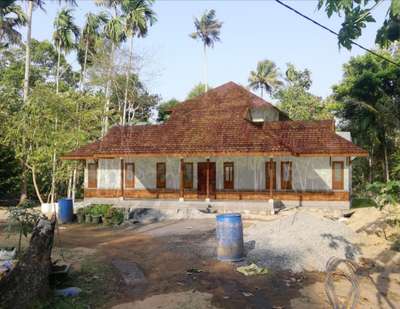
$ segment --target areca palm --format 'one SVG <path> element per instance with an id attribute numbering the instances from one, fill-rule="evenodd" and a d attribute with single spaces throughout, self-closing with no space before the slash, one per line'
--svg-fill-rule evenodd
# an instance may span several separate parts
<path id="1" fill-rule="evenodd" d="M 105 94 L 106 101 L 105 104 L 105 110 L 104 108 L 105 113 L 103 121 L 102 132 L 102 136 L 106 133 L 108 129 L 108 116 L 110 104 L 111 92 L 111 83 L 113 76 L 113 68 L 115 49 L 121 43 L 126 40 L 126 34 L 125 29 L 124 20 L 121 16 L 117 16 L 113 15 L 115 16 L 106 24 L 104 31 L 105 31 L 105 36 L 111 43 L 111 50 L 110 63 L 108 77 L 106 85 Z"/>
<path id="2" fill-rule="evenodd" d="M 215 42 L 220 41 L 220 30 L 222 26 L 222 22 L 218 21 L 216 18 L 216 14 L 215 10 L 211 9 L 212 10 L 206 10 L 200 19 L 194 18 L 195 32 L 191 33 L 190 37 L 194 39 L 198 39 L 202 41 L 203 45 L 204 61 L 204 77 L 205 91 L 207 92 L 208 89 L 207 84 L 208 86 L 207 74 L 208 76 L 207 61 L 207 47 L 214 47 Z"/>
<path id="3" fill-rule="evenodd" d="M 76 45 L 79 35 L 79 29 L 74 23 L 72 13 L 72 9 L 63 8 L 58 14 L 55 19 L 54 24 L 55 30 L 53 33 L 53 39 L 55 44 L 57 48 L 58 58 L 57 62 L 56 85 L 56 93 L 59 93 L 60 65 L 61 54 L 62 50 L 65 53 L 70 51 L 77 46 Z M 55 187 L 56 161 L 56 145 L 54 144 L 53 156 L 52 161 L 52 173 L 51 196 L 51 203 L 54 203 Z M 56 116 L 54 132 L 57 132 L 57 124 L 58 120 Z"/>
<path id="4" fill-rule="evenodd" d="M 0 8 L 0 48 L 6 47 L 10 44 L 19 44 L 21 41 L 21 36 L 20 32 L 18 32 L 17 28 L 26 25 L 27 19 L 22 9 L 19 5 L 14 5 L 13 1 L 9 1 L 9 5 Z"/>
<path id="5" fill-rule="evenodd" d="M 30 70 L 31 58 L 31 44 L 32 22 L 32 15 L 34 7 L 39 7 L 43 9 L 45 2 L 44 0 L 23 0 L 28 2 L 28 6 L 26 15 L 27 21 L 27 28 L 25 50 L 25 67 L 23 89 L 23 102 L 25 105 L 28 99 L 29 89 Z M 21 166 L 22 164 L 21 187 L 20 202 L 24 201 L 27 197 L 27 178 L 26 167 L 22 158 Z M 62 1 L 76 5 L 76 0 L 57 0 L 60 4 Z M 12 0 L 3 0 L 1 4 L 9 4 Z"/>
<path id="6" fill-rule="evenodd" d="M 101 31 L 103 26 L 108 22 L 108 16 L 103 11 L 98 14 L 88 13 L 86 16 L 86 21 L 81 34 L 81 44 L 84 50 L 83 53 L 84 53 L 81 73 L 80 82 L 80 88 L 82 92 L 83 86 L 86 72 L 88 57 L 89 47 L 95 43 L 100 36 Z"/>
<path id="7" fill-rule="evenodd" d="M 32 15 L 34 7 L 40 7 L 42 10 L 46 2 L 43 0 L 24 0 L 28 2 L 27 14 L 27 26 L 26 43 L 25 68 L 24 81 L 23 94 L 23 98 L 24 104 L 27 100 L 29 91 L 30 64 L 31 58 L 31 53 L 30 49 L 31 45 L 32 20 Z M 76 5 L 76 0 L 58 0 L 59 3 L 64 2 Z"/>
<path id="8" fill-rule="evenodd" d="M 122 125 L 125 125 L 127 105 L 128 96 L 129 78 L 132 65 L 133 47 L 133 37 L 146 37 L 148 30 L 148 25 L 152 26 L 156 19 L 155 12 L 150 8 L 154 0 L 135 0 L 133 1 L 127 1 L 123 3 L 122 8 L 125 14 L 125 23 L 126 33 L 128 37 L 130 37 L 129 64 L 126 73 L 126 81 L 124 97 L 124 103 L 122 117 Z"/>
<path id="9" fill-rule="evenodd" d="M 72 14 L 72 9 L 64 8 L 58 14 L 54 22 L 55 31 L 53 33 L 53 39 L 55 44 L 57 48 L 58 56 L 57 66 L 56 81 L 56 93 L 60 92 L 59 91 L 60 67 L 61 52 L 67 53 L 76 47 L 79 36 L 79 28 L 74 24 L 74 20 Z"/>
<path id="10" fill-rule="evenodd" d="M 256 71 L 251 71 L 248 81 L 250 87 L 254 90 L 260 89 L 261 97 L 263 97 L 263 89 L 271 94 L 273 90 L 277 88 L 283 84 L 279 77 L 279 73 L 275 63 L 269 60 L 265 60 L 257 63 L 257 67 Z"/>

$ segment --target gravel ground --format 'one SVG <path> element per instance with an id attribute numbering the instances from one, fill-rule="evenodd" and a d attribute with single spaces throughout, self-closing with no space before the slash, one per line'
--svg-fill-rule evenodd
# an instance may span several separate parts
<path id="1" fill-rule="evenodd" d="M 268 222 L 256 222 L 244 231 L 244 236 L 247 247 L 250 247 L 247 257 L 247 262 L 255 262 L 269 268 L 290 270 L 294 272 L 300 272 L 304 270 L 313 271 L 325 271 L 327 261 L 333 256 L 340 258 L 345 258 L 355 260 L 360 256 L 361 252 L 357 244 L 358 236 L 344 224 L 340 222 L 327 219 L 319 215 L 305 212 L 295 212 L 297 213 Z"/>

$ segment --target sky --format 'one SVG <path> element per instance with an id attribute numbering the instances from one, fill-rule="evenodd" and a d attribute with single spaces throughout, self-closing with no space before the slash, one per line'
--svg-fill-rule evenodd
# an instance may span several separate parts
<path id="1" fill-rule="evenodd" d="M 145 58 L 140 74 L 150 91 L 160 95 L 164 101 L 173 98 L 183 100 L 194 85 L 203 81 L 203 64 L 202 43 L 189 38 L 189 34 L 194 31 L 193 18 L 201 15 L 207 9 L 215 9 L 217 17 L 223 24 L 221 31 L 221 42 L 217 42 L 214 48 L 208 51 L 208 84 L 214 87 L 232 81 L 246 86 L 250 71 L 255 69 L 258 61 L 268 59 L 275 62 L 283 74 L 288 61 L 300 69 L 308 68 L 312 73 L 313 84 L 310 92 L 322 97 L 329 96 L 332 86 L 342 79 L 342 67 L 351 57 L 366 53 L 355 46 L 350 52 L 343 48 L 339 49 L 336 37 L 290 11 L 274 1 L 200 1 L 179 1 L 157 0 L 153 8 L 157 14 L 158 21 L 150 30 L 147 37 L 135 39 L 134 50 Z M 61 7 L 56 0 L 46 0 L 45 12 L 39 9 L 34 10 L 32 36 L 37 40 L 51 39 L 54 17 Z M 307 0 L 295 0 L 286 3 L 323 24 L 338 31 L 342 22 L 340 17 L 327 18 L 325 12 L 316 10 L 317 1 Z M 385 1 L 372 12 L 377 22 L 370 25 L 365 29 L 361 38 L 356 42 L 373 49 L 376 31 L 382 23 L 390 2 Z M 86 13 L 101 11 L 92 0 L 77 0 L 79 6 L 74 9 L 75 22 L 83 27 Z M 75 53 L 67 56 L 77 70 Z"/>

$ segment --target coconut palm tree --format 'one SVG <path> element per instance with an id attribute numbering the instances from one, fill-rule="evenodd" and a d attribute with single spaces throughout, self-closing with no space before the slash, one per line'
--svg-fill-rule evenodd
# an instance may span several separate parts
<path id="1" fill-rule="evenodd" d="M 105 12 L 101 12 L 98 14 L 88 13 L 86 16 L 86 21 L 84 26 L 80 37 L 81 39 L 81 47 L 83 47 L 83 60 L 80 79 L 80 90 L 83 90 L 84 81 L 86 72 L 88 57 L 89 47 L 94 45 L 96 41 L 100 38 L 102 30 L 104 26 L 108 21 L 108 17 Z"/>
<path id="2" fill-rule="evenodd" d="M 122 9 L 125 14 L 125 21 L 126 33 L 130 40 L 129 60 L 128 67 L 126 73 L 126 83 L 124 97 L 124 101 L 122 117 L 122 125 L 125 125 L 127 105 L 128 96 L 129 80 L 132 65 L 133 49 L 133 41 L 134 37 L 146 37 L 148 30 L 148 25 L 152 26 L 156 20 L 155 12 L 151 9 L 151 5 L 153 4 L 154 0 L 136 0 L 123 3 Z"/>
<path id="3" fill-rule="evenodd" d="M 0 7 L 0 49 L 9 46 L 7 45 L 19 44 L 21 41 L 21 35 L 17 28 L 26 25 L 27 19 L 21 7 L 18 5 L 13 4 L 13 1 L 8 1 L 10 5 Z"/>
<path id="4" fill-rule="evenodd" d="M 78 39 L 80 34 L 79 29 L 74 23 L 74 19 L 72 15 L 72 9 L 64 8 L 57 15 L 54 22 L 55 31 L 53 33 L 53 38 L 55 45 L 57 49 L 58 57 L 57 65 L 56 82 L 56 93 L 60 92 L 59 91 L 60 67 L 61 52 L 67 53 L 76 48 Z"/>
<path id="5" fill-rule="evenodd" d="M 251 71 L 248 81 L 249 83 L 249 87 L 255 90 L 260 89 L 261 97 L 263 97 L 263 90 L 264 90 L 271 94 L 274 90 L 284 83 L 279 79 L 280 75 L 275 63 L 269 60 L 265 60 L 257 63 L 257 67 L 256 71 Z"/>
<path id="6" fill-rule="evenodd" d="M 208 86 L 207 74 L 208 76 L 207 59 L 207 47 L 214 47 L 214 43 L 220 40 L 220 30 L 222 26 L 222 22 L 218 21 L 216 18 L 216 14 L 215 10 L 211 9 L 212 10 L 206 10 L 200 19 L 194 18 L 195 32 L 191 33 L 190 37 L 194 39 L 199 39 L 203 42 L 204 64 L 204 77 L 205 91 L 207 92 L 208 89 L 207 84 Z"/>

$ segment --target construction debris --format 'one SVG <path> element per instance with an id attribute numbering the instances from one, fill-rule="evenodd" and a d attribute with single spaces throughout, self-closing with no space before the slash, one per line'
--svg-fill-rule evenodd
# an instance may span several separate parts
<path id="1" fill-rule="evenodd" d="M 264 267 L 260 267 L 253 263 L 251 265 L 238 267 L 235 269 L 246 276 L 261 275 L 266 274 L 268 273 L 268 269 Z"/>
<path id="2" fill-rule="evenodd" d="M 67 287 L 69 288 L 60 289 L 56 289 L 55 291 L 55 295 L 57 296 L 70 297 L 74 297 L 78 296 L 81 292 L 82 291 L 80 288 L 76 287 Z"/>

